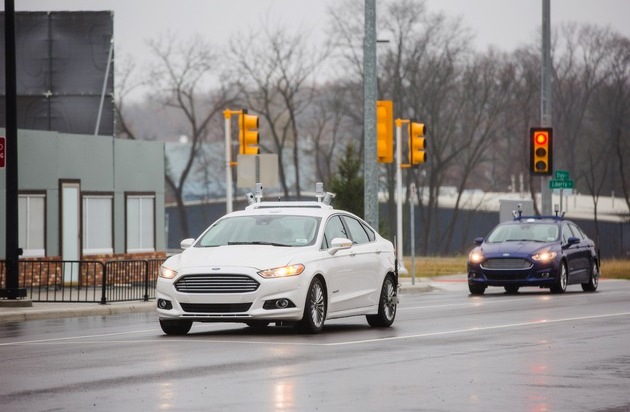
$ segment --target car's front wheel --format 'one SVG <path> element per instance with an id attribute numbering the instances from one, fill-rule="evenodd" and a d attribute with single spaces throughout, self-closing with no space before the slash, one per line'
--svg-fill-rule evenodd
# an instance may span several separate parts
<path id="1" fill-rule="evenodd" d="M 469 283 L 469 290 L 472 295 L 483 295 L 487 287 L 486 285 L 480 284 Z"/>
<path id="2" fill-rule="evenodd" d="M 374 315 L 367 315 L 366 318 L 369 325 L 373 327 L 390 327 L 393 323 L 395 318 L 398 300 L 395 283 L 393 277 L 388 274 L 385 278 L 383 283 L 379 300 L 378 314 Z"/>
<path id="3" fill-rule="evenodd" d="M 517 294 L 520 288 L 518 285 L 508 285 L 504 287 L 504 288 L 507 294 Z"/>
<path id="4" fill-rule="evenodd" d="M 582 283 L 582 287 L 583 291 L 588 292 L 595 292 L 598 287 L 598 283 L 600 275 L 598 263 L 594 261 L 592 265 L 592 268 L 589 280 L 587 283 Z"/>
<path id="5" fill-rule="evenodd" d="M 192 326 L 192 321 L 188 320 L 168 319 L 159 319 L 160 325 L 164 333 L 168 335 L 183 335 L 187 334 L 190 330 Z"/>
<path id="6" fill-rule="evenodd" d="M 321 279 L 317 277 L 312 280 L 312 281 L 309 287 L 305 303 L 303 318 L 297 325 L 298 330 L 307 333 L 316 334 L 322 331 L 327 310 L 325 290 Z"/>
<path id="7" fill-rule="evenodd" d="M 560 272 L 557 280 L 555 284 L 550 289 L 551 293 L 560 294 L 565 292 L 567 287 L 568 281 L 568 274 L 566 264 L 562 263 L 560 268 Z"/>

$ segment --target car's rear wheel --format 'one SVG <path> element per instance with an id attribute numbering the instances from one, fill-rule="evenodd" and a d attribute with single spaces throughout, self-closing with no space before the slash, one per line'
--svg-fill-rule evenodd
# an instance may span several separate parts
<path id="1" fill-rule="evenodd" d="M 472 295 L 483 295 L 487 287 L 486 285 L 477 284 L 469 283 L 469 290 Z"/>
<path id="2" fill-rule="evenodd" d="M 398 300 L 396 292 L 396 288 L 393 277 L 391 275 L 387 275 L 384 280 L 380 295 L 378 309 L 378 314 L 374 315 L 367 315 L 366 318 L 369 325 L 373 327 L 390 327 L 393 323 L 395 318 Z"/>
<path id="3" fill-rule="evenodd" d="M 518 285 L 508 285 L 504 287 L 507 294 L 517 294 L 520 288 Z"/>
<path id="4" fill-rule="evenodd" d="M 598 263 L 594 261 L 592 264 L 591 274 L 588 283 L 582 283 L 582 287 L 583 291 L 588 292 L 592 292 L 596 291 L 598 287 L 598 283 L 600 275 Z"/>
<path id="5" fill-rule="evenodd" d="M 550 289 L 551 293 L 560 294 L 565 292 L 567 287 L 568 281 L 568 274 L 566 264 L 562 263 L 560 268 L 560 272 L 557 280 L 555 284 Z"/>
<path id="6" fill-rule="evenodd" d="M 187 334 L 190 330 L 192 325 L 192 321 L 188 320 L 168 319 L 159 319 L 160 325 L 164 333 L 168 335 L 183 335 Z"/>
<path id="7" fill-rule="evenodd" d="M 320 333 L 322 331 L 326 314 L 326 297 L 324 287 L 321 279 L 316 276 L 311 283 L 306 298 L 303 318 L 297 325 L 298 330 L 302 332 L 314 334 Z"/>

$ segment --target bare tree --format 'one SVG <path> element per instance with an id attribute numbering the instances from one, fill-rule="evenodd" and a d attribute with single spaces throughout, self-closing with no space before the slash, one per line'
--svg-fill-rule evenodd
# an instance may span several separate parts
<path id="1" fill-rule="evenodd" d="M 312 100 L 315 87 L 316 70 L 320 67 L 327 55 L 327 50 L 321 47 L 317 53 L 309 47 L 308 36 L 303 33 L 290 34 L 285 28 L 274 29 L 268 24 L 260 34 L 252 32 L 247 36 L 237 36 L 230 44 L 230 54 L 235 70 L 233 74 L 243 100 L 249 109 L 263 116 L 272 138 L 273 146 L 270 151 L 275 150 L 279 158 L 280 180 L 285 196 L 289 195 L 289 187 L 287 181 L 287 165 L 284 159 L 286 148 L 290 148 L 295 183 L 295 192 L 299 197 L 301 189 L 300 164 L 299 160 L 301 127 L 299 123 L 299 117 Z"/>
<path id="2" fill-rule="evenodd" d="M 177 204 L 182 235 L 187 238 L 190 234 L 184 202 L 184 187 L 193 169 L 193 165 L 198 158 L 204 141 L 208 139 L 210 122 L 217 117 L 228 104 L 233 101 L 228 90 L 221 88 L 209 93 L 209 81 L 212 74 L 217 74 L 217 56 L 212 52 L 212 48 L 199 37 L 195 37 L 189 41 L 178 41 L 177 36 L 167 35 L 159 39 L 148 43 L 157 63 L 147 69 L 145 85 L 149 85 L 151 90 L 151 100 L 158 102 L 164 107 L 175 110 L 181 114 L 183 120 L 179 126 L 182 133 L 189 138 L 190 148 L 182 171 L 177 176 L 167 163 L 165 179 L 168 187 L 172 192 Z M 124 116 L 124 92 L 116 106 L 122 131 L 130 138 L 135 138 L 138 132 L 134 130 Z"/>

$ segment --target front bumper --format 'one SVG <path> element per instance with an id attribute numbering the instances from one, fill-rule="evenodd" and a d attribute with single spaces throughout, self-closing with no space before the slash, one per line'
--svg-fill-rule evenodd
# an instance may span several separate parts
<path id="1" fill-rule="evenodd" d="M 468 263 L 468 283 L 472 285 L 501 286 L 516 286 L 523 287 L 530 286 L 549 287 L 556 283 L 559 271 L 555 262 L 542 264 L 537 262 L 530 262 L 530 266 L 523 268 L 506 267 L 504 268 L 494 268 L 484 267 L 483 263 L 474 265 Z"/>
<path id="2" fill-rule="evenodd" d="M 157 311 L 160 319 L 185 319 L 203 322 L 244 322 L 256 320 L 281 321 L 297 321 L 302 318 L 307 284 L 303 274 L 280 279 L 264 279 L 257 275 L 248 274 L 260 284 L 255 291 L 238 293 L 191 293 L 178 291 L 175 285 L 185 274 L 171 280 L 159 278 L 156 287 Z"/>

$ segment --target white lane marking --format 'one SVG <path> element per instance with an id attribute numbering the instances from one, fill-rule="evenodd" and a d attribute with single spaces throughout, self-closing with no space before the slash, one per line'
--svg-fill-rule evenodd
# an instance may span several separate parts
<path id="1" fill-rule="evenodd" d="M 65 341 L 79 339 L 87 339 L 103 337 L 124 335 L 129 334 L 137 334 L 151 332 L 155 332 L 160 331 L 157 329 L 148 329 L 144 330 L 132 331 L 124 332 L 120 332 L 104 334 L 88 335 L 66 337 L 45 339 L 38 340 L 22 341 L 0 343 L 0 346 L 20 345 L 27 344 L 48 343 Z"/>
<path id="2" fill-rule="evenodd" d="M 630 312 L 587 316 L 557 319 L 548 319 L 526 322 L 480 327 L 473 327 L 464 329 L 416 334 L 400 336 L 343 342 L 328 344 L 323 346 L 337 346 L 358 344 L 378 342 L 397 340 L 430 337 L 455 334 L 483 331 L 512 328 L 516 328 L 526 326 L 539 325 L 555 323 L 570 322 L 584 320 L 588 320 L 613 317 L 630 316 Z"/>
<path id="3" fill-rule="evenodd" d="M 125 344 L 134 343 L 184 343 L 198 342 L 226 344 L 275 345 L 300 346 L 342 346 L 410 339 L 416 339 L 430 337 L 503 329 L 550 324 L 626 316 L 630 316 L 630 312 L 617 313 L 576 317 L 556 319 L 548 319 L 533 321 L 507 324 L 442 331 L 369 339 L 327 343 L 309 342 L 293 342 L 268 340 L 268 341 L 235 340 L 231 339 L 205 339 L 199 335 L 192 335 L 188 338 L 178 338 L 162 337 L 165 339 L 158 341 L 154 340 L 139 340 L 109 341 L 105 343 L 121 343 Z M 0 346 L 35 344 L 48 344 L 59 343 L 70 344 L 77 343 L 84 344 L 91 343 L 104 343 L 100 341 L 88 342 L 84 341 L 76 342 L 70 341 L 76 339 L 87 339 L 130 334 L 136 334 L 160 331 L 156 329 L 148 329 L 146 330 L 72 337 L 3 343 Z"/>

